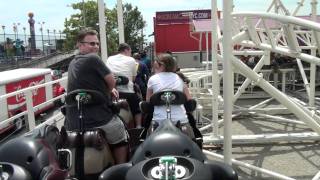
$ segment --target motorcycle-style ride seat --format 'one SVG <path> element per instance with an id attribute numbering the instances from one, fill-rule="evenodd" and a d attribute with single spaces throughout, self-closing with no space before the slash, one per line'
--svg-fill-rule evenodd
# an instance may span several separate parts
<path id="1" fill-rule="evenodd" d="M 201 150 L 188 136 L 183 133 L 167 118 L 138 148 L 135 152 L 130 162 L 123 164 L 114 166 L 104 171 L 99 178 L 101 180 L 110 180 L 114 179 L 121 180 L 131 180 L 139 179 L 143 180 L 152 179 L 162 179 L 161 173 L 163 174 L 160 163 L 159 162 L 161 158 L 167 159 L 171 158 L 176 160 L 177 166 L 181 170 L 175 171 L 177 175 L 181 175 L 178 179 L 184 179 L 188 180 L 191 179 L 212 180 L 216 179 L 223 180 L 237 180 L 238 178 L 237 174 L 231 166 L 220 162 L 208 160 Z M 162 97 L 167 99 L 169 98 L 163 96 L 164 93 L 159 93 L 155 99 L 157 101 Z M 176 101 L 176 103 L 182 103 L 177 101 Z"/>
<path id="2" fill-rule="evenodd" d="M 216 179 L 223 180 L 237 180 L 238 178 L 237 174 L 229 165 L 222 163 L 208 160 L 199 147 L 186 135 L 177 128 L 175 126 L 170 119 L 166 119 L 138 148 L 135 152 L 130 162 L 123 164 L 114 166 L 104 171 L 99 178 L 101 180 L 113 180 L 111 179 L 125 180 L 142 179 L 140 180 L 155 179 L 164 179 L 164 174 L 166 174 L 166 179 L 184 179 L 188 180 L 191 179 L 212 180 Z M 171 104 L 183 104 L 185 101 L 182 96 L 184 96 L 179 92 L 158 92 L 151 100 L 154 105 L 164 105 L 164 100 L 166 105 Z M 165 173 L 163 172 L 163 165 L 160 161 L 164 159 L 168 162 L 175 162 L 179 171 L 171 166 L 166 165 L 166 170 L 171 169 Z M 168 172 L 170 171 L 170 178 L 168 178 Z"/>
<path id="3" fill-rule="evenodd" d="M 80 137 L 80 133 L 78 132 L 70 131 L 66 131 L 66 130 L 63 126 L 60 132 L 61 136 L 61 145 L 64 147 L 72 148 L 76 148 L 82 145 L 86 147 L 93 147 L 99 150 L 101 150 L 103 147 L 104 143 L 106 143 L 104 139 L 104 134 L 103 130 L 100 129 L 88 130 L 85 131 L 82 136 L 82 140 Z M 82 143 L 80 142 L 81 140 L 82 142 Z"/>
<path id="4" fill-rule="evenodd" d="M 0 175 L 0 179 L 3 180 L 10 180 L 8 179 L 17 180 L 32 180 L 32 178 L 30 174 L 26 169 L 21 166 L 15 164 L 3 162 L 0 162 L 1 170 Z"/>
<path id="5" fill-rule="evenodd" d="M 103 104 L 107 101 L 103 94 L 95 90 L 82 89 L 78 89 L 68 93 L 66 97 L 66 107 L 77 107 L 79 115 L 78 119 L 72 119 L 75 121 L 80 121 L 80 129 L 68 131 L 63 127 L 61 130 L 61 143 L 63 147 L 69 149 L 74 154 L 73 159 L 75 166 L 71 168 L 70 173 L 73 176 L 79 177 L 88 176 L 98 176 L 101 171 L 110 166 L 114 164 L 114 162 L 111 151 L 105 138 L 105 134 L 103 130 L 98 128 L 84 128 L 83 125 L 84 124 L 83 119 L 86 115 L 83 111 L 87 106 Z"/>
<path id="6" fill-rule="evenodd" d="M 36 129 L 20 137 L 15 138 L 7 142 L 0 147 L 0 162 L 5 162 L 14 164 L 20 166 L 27 171 L 30 175 L 32 179 L 40 179 L 49 178 L 63 179 L 67 177 L 68 173 L 67 169 L 60 166 L 58 159 L 58 149 L 60 146 L 59 130 L 55 127 L 50 125 L 46 125 Z"/>
<path id="7" fill-rule="evenodd" d="M 97 149 L 102 149 L 103 147 L 103 143 L 106 143 L 105 138 L 105 136 L 104 131 L 98 128 L 90 129 L 82 129 L 78 130 L 68 131 L 63 127 L 61 130 L 61 135 L 62 143 L 64 147 L 72 148 L 76 148 L 80 146 L 91 147 L 93 147 Z M 66 99 L 66 103 L 67 107 L 70 107 L 79 106 L 78 102 L 81 94 L 83 94 L 83 96 L 81 100 L 82 106 L 93 105 L 98 105 L 104 103 L 105 103 L 105 97 L 99 92 L 94 90 L 82 89 L 78 89 L 76 90 L 71 92 L 67 94 Z"/>
<path id="8" fill-rule="evenodd" d="M 170 104 L 173 105 L 181 105 L 183 104 L 186 110 L 188 118 L 189 123 L 192 129 L 188 130 L 186 130 L 186 134 L 189 134 L 191 137 L 192 131 L 190 134 L 189 130 L 193 131 L 194 137 L 194 141 L 200 146 L 198 147 L 202 147 L 202 135 L 198 129 L 197 129 L 195 120 L 192 114 L 191 114 L 196 108 L 197 104 L 195 100 L 193 99 L 187 100 L 185 95 L 183 92 L 179 91 L 173 91 L 167 90 L 169 91 L 164 91 L 158 92 L 152 95 L 149 102 L 144 101 L 140 103 L 140 108 L 143 113 L 146 114 L 145 119 L 145 123 L 144 125 L 145 129 L 142 133 L 140 137 L 141 139 L 145 139 L 147 135 L 147 130 L 150 126 L 152 119 L 152 115 L 154 110 L 154 106 L 165 105 L 166 105 L 165 93 L 170 93 Z M 179 123 L 175 125 L 180 129 L 184 129 L 181 127 L 184 126 Z"/>

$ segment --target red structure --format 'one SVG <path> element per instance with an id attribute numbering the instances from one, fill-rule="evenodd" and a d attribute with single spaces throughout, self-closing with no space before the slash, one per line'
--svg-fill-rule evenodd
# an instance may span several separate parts
<path id="1" fill-rule="evenodd" d="M 194 33 L 191 25 L 193 20 L 202 20 L 200 19 L 206 20 L 211 19 L 211 10 L 191 10 L 187 11 L 174 11 L 160 12 L 156 12 L 156 17 L 154 18 L 155 48 L 156 53 L 159 53 L 167 51 L 176 52 L 201 51 L 206 49 L 206 39 L 205 34 L 199 33 Z M 209 42 L 211 42 L 211 35 L 209 35 Z M 220 12 L 217 16 L 220 17 Z"/>

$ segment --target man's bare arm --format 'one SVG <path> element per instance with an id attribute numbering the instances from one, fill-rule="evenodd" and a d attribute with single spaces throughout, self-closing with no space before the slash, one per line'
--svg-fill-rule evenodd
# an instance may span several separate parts
<path id="1" fill-rule="evenodd" d="M 114 75 L 111 73 L 107 75 L 104 77 L 104 79 L 106 83 L 109 88 L 110 91 L 116 87 L 116 82 L 114 78 Z"/>

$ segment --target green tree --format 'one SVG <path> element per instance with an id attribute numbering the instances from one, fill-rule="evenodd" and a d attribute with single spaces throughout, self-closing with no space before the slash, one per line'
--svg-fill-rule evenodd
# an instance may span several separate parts
<path id="1" fill-rule="evenodd" d="M 144 37 L 142 37 L 142 31 L 146 24 L 146 23 L 143 19 L 143 17 L 141 13 L 138 9 L 137 7 L 132 7 L 132 5 L 130 4 L 125 4 L 124 7 L 124 14 L 123 12 L 124 20 L 124 27 L 125 41 L 132 47 L 132 51 L 135 52 L 137 52 L 142 46 L 144 42 Z"/>
<path id="2" fill-rule="evenodd" d="M 67 36 L 64 46 L 66 50 L 70 50 L 75 48 L 76 36 L 80 29 L 84 27 L 91 27 L 95 29 L 99 32 L 98 19 L 98 7 L 96 1 L 87 1 L 82 3 L 82 2 L 71 4 L 71 7 L 76 10 L 79 10 L 79 13 L 73 14 L 70 18 L 65 20 L 65 28 L 64 32 Z M 125 39 L 127 43 L 131 46 L 133 51 L 138 51 L 139 47 L 144 42 L 144 38 L 140 36 L 142 31 L 146 24 L 140 12 L 137 7 L 134 7 L 130 4 L 126 4 L 123 6 L 124 22 L 124 27 Z M 118 45 L 119 40 L 118 36 L 117 19 L 117 12 L 116 6 L 112 9 L 105 9 L 105 14 L 107 23 L 106 28 L 107 40 L 108 54 L 110 55 L 116 52 Z"/>

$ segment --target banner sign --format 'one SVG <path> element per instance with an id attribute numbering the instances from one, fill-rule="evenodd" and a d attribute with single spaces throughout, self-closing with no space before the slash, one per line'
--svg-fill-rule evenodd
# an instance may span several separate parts
<path id="1" fill-rule="evenodd" d="M 172 11 L 160 12 L 156 12 L 156 16 L 155 21 L 156 19 L 156 24 L 169 23 L 186 23 L 191 21 L 189 20 L 206 19 L 211 19 L 211 10 L 207 9 L 208 10 L 198 10 L 180 11 Z M 219 13 L 220 15 L 220 12 Z"/>

